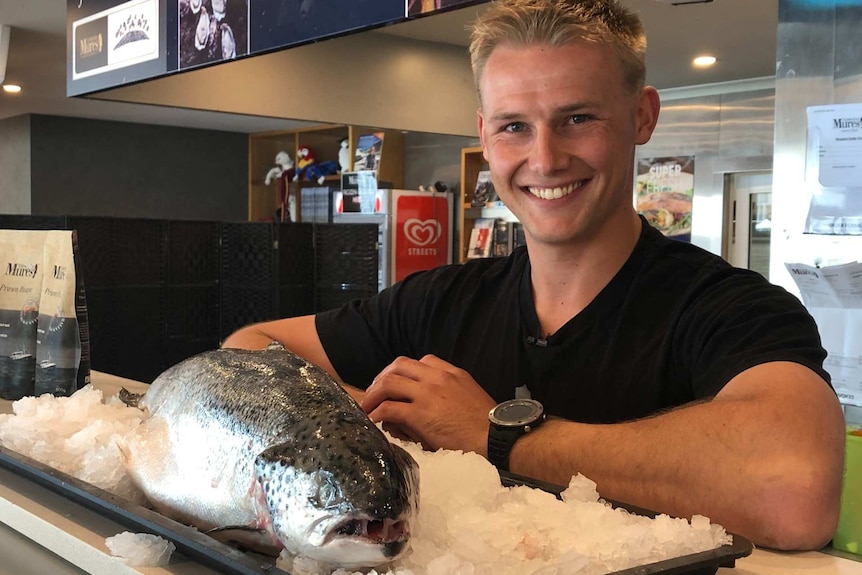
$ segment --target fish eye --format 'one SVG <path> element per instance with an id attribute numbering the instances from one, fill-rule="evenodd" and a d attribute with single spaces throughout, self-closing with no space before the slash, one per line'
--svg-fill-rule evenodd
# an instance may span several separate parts
<path id="1" fill-rule="evenodd" d="M 329 507 L 337 503 L 339 498 L 339 491 L 336 486 L 331 483 L 331 478 L 327 477 L 322 480 L 318 487 L 316 498 L 316 503 L 323 508 Z"/>

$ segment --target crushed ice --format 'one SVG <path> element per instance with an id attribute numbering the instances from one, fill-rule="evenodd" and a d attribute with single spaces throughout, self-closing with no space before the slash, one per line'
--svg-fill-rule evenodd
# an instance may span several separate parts
<path id="1" fill-rule="evenodd" d="M 690 521 L 661 515 L 653 519 L 613 508 L 601 500 L 592 481 L 580 475 L 573 477 L 561 500 L 543 491 L 523 486 L 501 487 L 496 470 L 480 455 L 455 451 L 423 452 L 418 446 L 392 439 L 410 452 L 420 466 L 420 512 L 415 522 L 409 551 L 394 564 L 367 571 L 334 570 L 303 558 L 281 557 L 277 565 L 296 575 L 328 574 L 339 575 L 446 575 L 453 574 L 476 575 L 598 575 L 712 549 L 732 541 L 723 528 L 698 515 Z M 118 444 L 123 436 L 142 421 L 142 411 L 124 405 L 115 396 L 104 400 L 101 392 L 89 385 L 67 398 L 49 396 L 29 397 L 13 402 L 14 415 L 0 415 L 0 445 L 135 502 L 143 499 L 125 472 Z M 138 546 L 149 547 L 153 542 L 137 537 Z"/>
<path id="2" fill-rule="evenodd" d="M 168 565 L 172 553 L 175 549 L 175 544 L 161 537 L 147 533 L 133 533 L 126 531 L 106 539 L 106 545 L 114 556 L 131 566 L 159 567 Z"/>
<path id="3" fill-rule="evenodd" d="M 416 445 L 392 439 L 410 452 L 420 466 L 420 511 L 413 530 L 410 550 L 394 564 L 371 571 L 333 570 L 304 558 L 290 559 L 284 552 L 277 565 L 296 575 L 451 575 L 599 575 L 712 549 L 731 542 L 731 538 L 721 526 L 712 524 L 704 516 L 694 516 L 691 521 L 662 515 L 652 518 L 613 508 L 599 497 L 594 482 L 579 473 L 562 493 L 562 501 L 544 491 L 524 486 L 502 487 L 496 470 L 480 455 L 455 451 L 425 452 Z"/>

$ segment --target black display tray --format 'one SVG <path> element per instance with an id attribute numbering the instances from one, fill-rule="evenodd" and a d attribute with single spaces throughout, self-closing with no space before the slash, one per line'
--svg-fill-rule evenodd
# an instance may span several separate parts
<path id="1" fill-rule="evenodd" d="M 229 575 L 290 575 L 269 562 L 256 559 L 253 554 L 248 554 L 222 543 L 195 529 L 169 519 L 149 509 L 142 507 L 23 455 L 0 446 L 0 466 L 118 523 L 135 532 L 153 533 L 171 541 L 183 555 L 219 572 Z M 715 573 L 719 567 L 734 567 L 736 559 L 749 555 L 754 548 L 750 541 L 733 534 L 733 543 L 716 549 L 618 571 L 607 575 L 705 575 Z M 501 482 L 507 486 L 525 485 L 553 493 L 559 497 L 562 487 L 507 473 L 501 473 Z M 610 501 L 614 505 L 638 514 L 653 517 L 655 513 L 629 505 Z"/>

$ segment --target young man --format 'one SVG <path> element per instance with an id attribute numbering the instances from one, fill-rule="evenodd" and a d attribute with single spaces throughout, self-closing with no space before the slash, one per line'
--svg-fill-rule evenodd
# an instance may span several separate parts
<path id="1" fill-rule="evenodd" d="M 473 450 L 516 473 L 564 484 L 578 471 L 596 481 L 602 496 L 679 516 L 702 514 L 763 546 L 788 549 L 816 548 L 829 541 L 837 522 L 843 460 L 843 416 L 826 374 L 817 328 L 797 299 L 753 272 L 731 268 L 723 260 L 696 247 L 666 239 L 637 215 L 631 202 L 635 146 L 648 142 L 660 112 L 657 91 L 644 85 L 644 36 L 639 20 L 612 0 L 501 0 L 493 4 L 474 26 L 471 56 L 480 102 L 477 126 L 496 190 L 524 226 L 528 246 L 506 259 L 473 261 L 417 274 L 377 296 L 332 312 L 250 326 L 229 337 L 224 346 L 263 347 L 274 338 L 347 383 L 367 390 L 352 390 L 372 419 L 428 447 Z M 525 416 L 534 430 L 504 433 L 502 422 L 489 425 L 489 411 L 500 402 L 527 395 L 541 402 L 549 418 L 543 425 L 528 403 L 515 407 L 514 419 Z"/>

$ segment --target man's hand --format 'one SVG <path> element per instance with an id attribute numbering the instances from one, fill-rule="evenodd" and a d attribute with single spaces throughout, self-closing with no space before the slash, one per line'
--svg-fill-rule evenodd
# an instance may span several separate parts
<path id="1" fill-rule="evenodd" d="M 395 435 L 421 442 L 426 449 L 446 449 L 470 451 L 486 456 L 488 429 L 488 412 L 496 403 L 467 372 L 433 355 L 426 355 L 419 361 L 400 356 L 382 371 L 367 390 L 361 405 L 373 421 L 380 422 Z"/>

